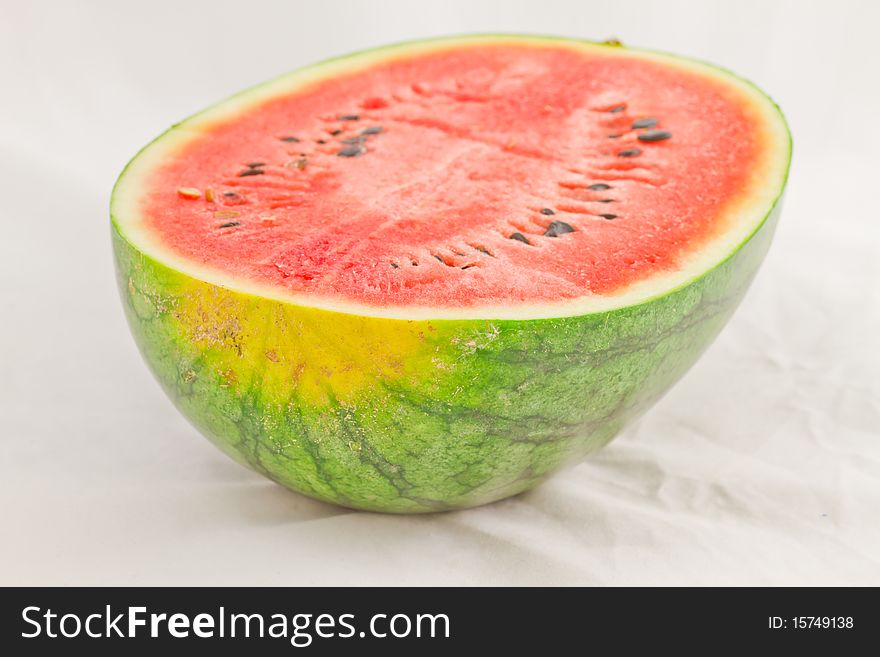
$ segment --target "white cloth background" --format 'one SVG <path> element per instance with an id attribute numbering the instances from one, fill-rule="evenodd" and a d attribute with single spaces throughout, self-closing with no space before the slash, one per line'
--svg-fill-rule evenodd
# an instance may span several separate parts
<path id="1" fill-rule="evenodd" d="M 21 2 L 0 0 L 0 292 L 0 536 L 0 584 L 880 584 L 880 91 L 879 2 L 745 1 L 725 2 L 525 1 L 359 2 Z M 744 304 L 703 360 L 644 419 L 595 457 L 528 494 L 484 508 L 435 516 L 395 517 L 346 511 L 293 494 L 228 461 L 181 418 L 142 365 L 124 321 L 112 274 L 107 208 L 110 186 L 128 158 L 169 124 L 236 90 L 306 63 L 359 48 L 421 36 L 475 31 L 535 31 L 602 39 L 614 35 L 631 44 L 681 52 L 730 67 L 765 87 L 787 112 L 795 138 L 795 159 L 783 219 L 773 248 Z"/>

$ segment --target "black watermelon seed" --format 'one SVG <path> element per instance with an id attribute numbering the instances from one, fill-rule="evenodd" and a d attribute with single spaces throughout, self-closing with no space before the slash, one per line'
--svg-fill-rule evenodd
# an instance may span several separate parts
<path id="1" fill-rule="evenodd" d="M 434 253 L 433 257 L 443 264 L 446 264 L 445 260 L 440 256 L 435 254 Z"/>
<path id="2" fill-rule="evenodd" d="M 239 173 L 238 176 L 241 177 L 260 175 L 262 175 L 266 172 L 264 170 L 256 168 L 249 168 Z"/>
<path id="3" fill-rule="evenodd" d="M 546 215 L 554 215 L 555 211 L 553 209 L 549 208 L 542 208 L 540 211 L 541 214 Z"/>
<path id="4" fill-rule="evenodd" d="M 344 131 L 341 129 L 336 129 L 332 131 L 329 133 L 333 136 L 336 136 L 342 133 Z"/>
<path id="5" fill-rule="evenodd" d="M 392 268 L 397 269 L 399 268 L 399 265 L 395 263 L 391 262 L 393 263 L 390 263 Z"/>
<path id="6" fill-rule="evenodd" d="M 672 133 L 665 130 L 650 130 L 638 135 L 638 140 L 645 142 L 655 142 L 668 139 L 672 137 Z"/>
<path id="7" fill-rule="evenodd" d="M 525 244 L 530 244 L 529 240 L 520 232 L 513 232 L 508 238 L 519 241 Z"/>
<path id="8" fill-rule="evenodd" d="M 652 128 L 656 126 L 658 122 L 656 118 L 644 118 L 636 120 L 632 124 L 632 129 L 637 129 Z"/>
<path id="9" fill-rule="evenodd" d="M 316 143 L 320 145 L 323 145 L 327 143 L 327 141 L 323 139 L 320 139 L 316 140 Z"/>
<path id="10" fill-rule="evenodd" d="M 349 144 L 360 144 L 364 143 L 365 139 L 366 138 L 359 136 L 353 137 L 342 139 L 340 143 Z"/>
<path id="11" fill-rule="evenodd" d="M 241 225 L 241 222 L 229 222 L 227 223 L 222 224 L 217 228 L 226 228 L 235 227 Z"/>
<path id="12" fill-rule="evenodd" d="M 616 202 L 615 201 L 615 199 L 599 199 L 595 202 L 606 203 Z"/>
<path id="13" fill-rule="evenodd" d="M 604 191 L 612 188 L 610 185 L 603 183 L 597 183 L 589 186 L 588 189 L 595 191 Z"/>
<path id="14" fill-rule="evenodd" d="M 618 113 L 622 112 L 626 109 L 626 105 L 625 104 L 621 104 L 616 106 L 612 107 L 607 110 L 610 113 Z"/>
<path id="15" fill-rule="evenodd" d="M 371 126 L 362 130 L 361 133 L 363 135 L 373 135 L 381 133 L 383 130 L 383 126 Z"/>
<path id="16" fill-rule="evenodd" d="M 554 221 L 550 223 L 545 231 L 544 236 L 551 237 L 556 237 L 563 234 L 575 232 L 575 229 L 570 225 L 561 221 Z"/>
<path id="17" fill-rule="evenodd" d="M 225 192 L 224 191 L 223 196 L 229 198 L 237 198 L 238 196 L 239 195 L 234 192 Z"/>
<path id="18" fill-rule="evenodd" d="M 346 114 L 342 115 L 338 115 L 336 120 L 343 121 L 356 121 L 360 119 L 360 116 L 356 114 Z"/>
<path id="19" fill-rule="evenodd" d="M 492 256 L 495 257 L 493 255 L 489 250 L 482 246 L 474 246 L 475 249 L 482 253 L 486 255 Z"/>
<path id="20" fill-rule="evenodd" d="M 463 271 L 464 270 L 474 267 L 475 265 L 472 264 L 468 264 L 460 267 Z"/>
<path id="21" fill-rule="evenodd" d="M 264 162 L 252 162 L 245 165 L 249 168 L 257 168 L 265 166 L 267 164 Z"/>
<path id="22" fill-rule="evenodd" d="M 608 213 L 610 214 L 600 214 L 599 216 L 607 220 L 611 220 L 616 219 L 618 215 Z"/>
<path id="23" fill-rule="evenodd" d="M 366 152 L 366 150 L 363 145 L 350 145 L 337 152 L 337 156 L 344 157 L 356 157 Z"/>
<path id="24" fill-rule="evenodd" d="M 617 156 L 624 157 L 631 157 L 638 156 L 642 151 L 636 147 L 632 149 L 627 149 L 619 152 Z"/>
<path id="25" fill-rule="evenodd" d="M 618 134 L 611 134 L 606 136 L 611 139 L 616 139 L 621 137 L 624 135 Z"/>
<path id="26" fill-rule="evenodd" d="M 291 143 L 296 143 L 301 141 L 298 137 L 292 136 L 287 136 L 280 138 L 281 141 Z"/>

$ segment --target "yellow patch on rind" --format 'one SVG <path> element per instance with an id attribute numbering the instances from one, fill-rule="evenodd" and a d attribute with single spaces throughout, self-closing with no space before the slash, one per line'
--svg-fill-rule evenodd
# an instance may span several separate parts
<path id="1" fill-rule="evenodd" d="M 228 383 L 246 389 L 256 387 L 281 401 L 296 395 L 299 399 L 314 406 L 323 406 L 331 402 L 354 403 L 360 394 L 374 389 L 378 383 L 416 376 L 423 381 L 426 372 L 433 368 L 432 359 L 438 357 L 439 347 L 426 337 L 436 333 L 430 321 L 403 321 L 351 315 L 291 305 L 234 292 L 190 279 L 181 291 L 173 310 L 182 337 L 210 355 L 212 364 Z"/>

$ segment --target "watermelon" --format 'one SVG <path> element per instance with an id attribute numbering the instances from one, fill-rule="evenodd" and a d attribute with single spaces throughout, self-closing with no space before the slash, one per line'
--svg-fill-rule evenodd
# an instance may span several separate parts
<path id="1" fill-rule="evenodd" d="M 691 366 L 730 317 L 760 265 L 771 241 L 790 164 L 790 135 L 781 112 L 762 91 L 725 70 L 676 56 L 568 39 L 525 36 L 471 36 L 416 42 L 367 51 L 313 65 L 229 98 L 171 128 L 141 151 L 123 170 L 111 199 L 112 237 L 119 283 L 128 320 L 146 362 L 183 415 L 229 455 L 293 491 L 347 507 L 388 512 L 427 512 L 474 506 L 518 494 L 601 446 L 655 402 Z"/>

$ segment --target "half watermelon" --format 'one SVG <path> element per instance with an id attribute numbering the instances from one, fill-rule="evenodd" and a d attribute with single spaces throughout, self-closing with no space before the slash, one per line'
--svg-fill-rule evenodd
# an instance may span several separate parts
<path id="1" fill-rule="evenodd" d="M 791 138 L 774 102 L 752 85 L 719 68 L 669 55 L 565 39 L 513 36 L 477 36 L 394 45 L 317 64 L 237 95 L 173 127 L 134 157 L 117 182 L 110 205 L 117 270 L 130 327 L 149 366 L 184 415 L 230 455 L 289 488 L 344 506 L 394 512 L 425 512 L 477 505 L 519 493 L 606 442 L 657 399 L 689 368 L 725 323 L 746 290 L 770 243 L 790 162 Z"/>

